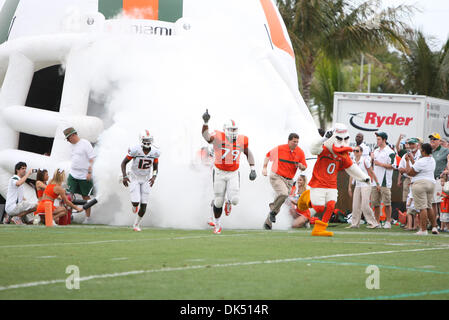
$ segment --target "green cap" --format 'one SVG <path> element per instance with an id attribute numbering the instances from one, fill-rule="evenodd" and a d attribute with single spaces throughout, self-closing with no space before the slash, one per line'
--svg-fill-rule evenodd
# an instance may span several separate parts
<path id="1" fill-rule="evenodd" d="M 380 136 L 381 138 L 386 140 L 388 139 L 388 135 L 384 132 L 375 132 L 376 137 L 377 136 Z"/>
<path id="2" fill-rule="evenodd" d="M 415 144 L 419 143 L 419 140 L 416 138 L 409 138 L 407 141 L 408 144 Z"/>

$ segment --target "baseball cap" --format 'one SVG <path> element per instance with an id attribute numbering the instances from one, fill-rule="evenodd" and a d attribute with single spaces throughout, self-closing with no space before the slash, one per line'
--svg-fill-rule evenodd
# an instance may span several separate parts
<path id="1" fill-rule="evenodd" d="M 409 138 L 407 141 L 407 143 L 415 144 L 419 143 L 419 140 L 416 138 Z"/>
<path id="2" fill-rule="evenodd" d="M 434 138 L 440 140 L 441 138 L 441 136 L 437 133 L 436 132 L 432 133 L 430 136 L 429 134 L 429 138 Z"/>
<path id="3" fill-rule="evenodd" d="M 77 133 L 77 131 L 72 127 L 68 127 L 70 128 L 65 129 L 63 132 L 66 139 L 67 139 L 72 135 Z"/>
<path id="4" fill-rule="evenodd" d="M 386 140 L 388 139 L 388 135 L 384 132 L 375 132 L 376 137 L 377 136 L 381 136 L 380 137 Z"/>

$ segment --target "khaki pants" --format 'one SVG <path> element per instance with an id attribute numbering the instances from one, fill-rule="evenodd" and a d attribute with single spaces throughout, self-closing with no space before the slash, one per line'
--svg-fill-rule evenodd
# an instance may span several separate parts
<path id="1" fill-rule="evenodd" d="M 411 178 L 404 178 L 402 189 L 402 201 L 405 202 L 407 201 L 408 195 L 410 191 Z"/>
<path id="2" fill-rule="evenodd" d="M 374 226 L 378 224 L 375 218 L 374 213 L 369 204 L 370 204 L 371 186 L 367 186 L 365 187 L 355 187 L 353 194 L 353 201 L 352 222 L 352 226 L 359 226 L 362 213 L 368 223 Z"/>
<path id="3" fill-rule="evenodd" d="M 272 172 L 270 175 L 270 182 L 272 187 L 276 194 L 276 196 L 273 202 L 269 204 L 270 209 L 272 212 L 279 213 L 280 209 L 282 205 L 288 197 L 294 182 L 293 179 L 291 180 L 285 178 L 277 174 Z"/>

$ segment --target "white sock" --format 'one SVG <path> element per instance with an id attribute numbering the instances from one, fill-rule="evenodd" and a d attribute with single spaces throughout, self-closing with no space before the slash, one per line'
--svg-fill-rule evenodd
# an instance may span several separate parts
<path id="1" fill-rule="evenodd" d="M 214 218 L 214 223 L 216 227 L 219 227 L 220 225 L 220 218 Z"/>
<path id="2" fill-rule="evenodd" d="M 138 215 L 137 214 L 134 224 L 134 226 L 140 226 L 140 223 L 142 219 L 142 217 L 141 217 Z"/>

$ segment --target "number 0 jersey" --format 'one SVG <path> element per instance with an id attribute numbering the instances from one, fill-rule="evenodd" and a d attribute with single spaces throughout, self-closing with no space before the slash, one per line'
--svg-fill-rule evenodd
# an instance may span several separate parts
<path id="1" fill-rule="evenodd" d="M 309 183 L 309 186 L 313 188 L 320 188 L 337 189 L 337 175 L 339 171 L 349 168 L 353 163 L 348 154 L 334 156 L 324 145 L 323 150 L 319 155 L 313 169 L 312 178 Z"/>
<path id="2" fill-rule="evenodd" d="M 248 149 L 248 137 L 239 134 L 234 142 L 230 142 L 226 137 L 224 132 L 218 131 L 216 130 L 212 135 L 214 138 L 213 142 L 215 159 L 214 163 L 217 168 L 224 171 L 235 171 L 239 169 L 239 160 L 242 152 Z"/>
<path id="3" fill-rule="evenodd" d="M 127 159 L 132 160 L 131 172 L 136 176 L 139 177 L 145 177 L 150 175 L 152 169 L 153 163 L 158 163 L 158 159 L 160 155 L 160 151 L 156 148 L 152 146 L 148 154 L 144 153 L 141 145 L 137 145 L 128 149 Z"/>

